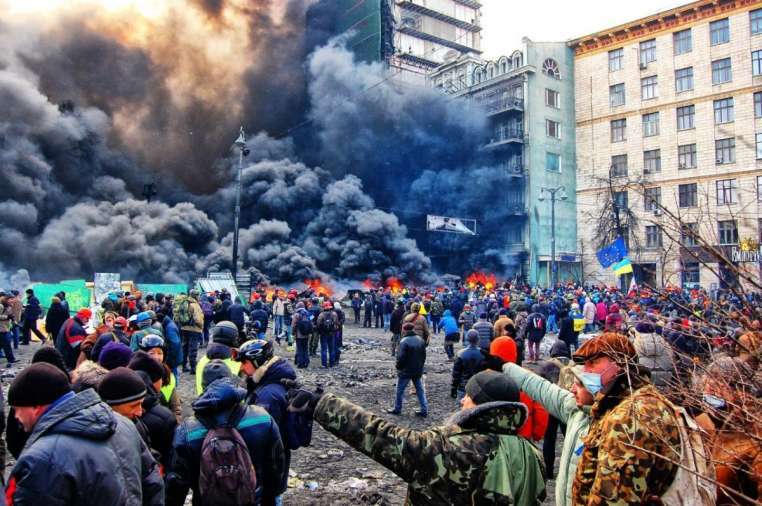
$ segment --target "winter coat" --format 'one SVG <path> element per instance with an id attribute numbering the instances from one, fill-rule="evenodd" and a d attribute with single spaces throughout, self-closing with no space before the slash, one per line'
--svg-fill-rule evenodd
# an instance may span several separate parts
<path id="1" fill-rule="evenodd" d="M 543 314 L 538 311 L 533 311 L 533 313 L 528 316 L 526 322 L 526 338 L 533 342 L 540 342 L 545 335 L 547 329 L 546 320 Z M 536 321 L 541 320 L 541 328 L 537 328 L 532 322 Z"/>
<path id="2" fill-rule="evenodd" d="M 481 349 L 477 346 L 470 345 L 458 353 L 454 361 L 452 374 L 451 389 L 455 391 L 464 391 L 466 384 L 472 376 L 484 370 L 485 366 L 484 362 L 485 357 Z"/>
<path id="3" fill-rule="evenodd" d="M 265 410 L 257 406 L 245 406 L 246 390 L 237 387 L 233 379 L 219 379 L 210 384 L 207 389 L 193 404 L 194 416 L 182 423 L 175 432 L 171 462 L 166 473 L 167 491 L 166 506 L 183 506 L 189 490 L 193 490 L 193 506 L 201 506 L 198 488 L 202 445 L 208 430 L 214 427 L 236 427 L 246 444 L 256 471 L 259 504 L 272 505 L 276 496 L 283 492 L 284 474 L 285 470 L 283 446 L 277 424 Z"/>
<path id="4" fill-rule="evenodd" d="M 440 324 L 443 331 L 446 336 L 459 333 L 459 327 L 457 322 L 453 316 L 449 309 L 445 310 Z M 455 340 L 457 341 L 457 336 Z"/>
<path id="5" fill-rule="evenodd" d="M 41 308 L 39 299 L 33 295 L 27 298 L 27 303 L 24 309 L 23 315 L 26 322 L 35 322 L 39 318 L 42 313 L 42 308 Z M 68 310 L 67 315 L 68 317 Z"/>
<path id="6" fill-rule="evenodd" d="M 273 302 L 273 308 L 272 306 L 273 315 L 278 316 L 284 316 L 285 314 L 285 305 L 284 301 L 279 298 L 276 298 Z"/>
<path id="7" fill-rule="evenodd" d="M 232 348 L 218 343 L 210 343 L 207 348 L 206 352 L 199 360 L 196 366 L 195 382 L 196 386 L 196 395 L 200 396 L 203 392 L 202 382 L 204 369 L 209 362 L 214 359 L 220 359 L 227 365 L 231 372 L 233 377 L 237 377 L 242 363 L 232 358 Z"/>
<path id="8" fill-rule="evenodd" d="M 595 322 L 597 311 L 595 304 L 588 298 L 585 303 L 582 310 L 584 319 L 586 324 L 592 324 Z"/>
<path id="9" fill-rule="evenodd" d="M 156 464 L 139 436 L 133 423 L 115 412 L 98 397 L 94 390 L 89 389 L 77 394 L 67 394 L 53 405 L 37 422 L 18 461 L 11 472 L 7 495 L 14 505 L 66 505 L 121 506 L 164 505 L 164 487 Z"/>
<path id="10" fill-rule="evenodd" d="M 476 318 L 475 314 L 471 311 L 463 311 L 459 317 L 459 324 L 462 328 L 464 333 L 471 329 L 475 322 Z"/>
<path id="11" fill-rule="evenodd" d="M 558 323 L 559 328 L 558 337 L 559 340 L 564 342 L 567 346 L 577 345 L 579 333 L 574 331 L 574 322 L 572 317 L 567 315 L 561 318 Z"/>
<path id="12" fill-rule="evenodd" d="M 6 304 L 0 303 L 0 333 L 5 333 L 10 332 L 12 323 L 12 308 Z"/>
<path id="13" fill-rule="evenodd" d="M 415 379 L 419 378 L 423 375 L 426 356 L 426 345 L 422 338 L 415 334 L 411 334 L 403 337 L 400 341 L 396 359 L 396 367 L 399 378 Z"/>
<path id="14" fill-rule="evenodd" d="M 623 317 L 619 312 L 619 308 L 616 304 L 612 304 L 611 308 L 609 309 L 609 313 L 605 320 L 604 330 L 608 332 L 619 332 L 622 328 L 624 321 Z"/>
<path id="15" fill-rule="evenodd" d="M 174 368 L 179 366 L 183 363 L 182 343 L 179 329 L 174 321 L 169 316 L 165 316 L 162 325 L 165 343 L 165 361 L 170 368 Z"/>
<path id="16" fill-rule="evenodd" d="M 22 324 L 23 305 L 17 296 L 10 296 L 7 300 L 7 302 L 11 307 L 14 319 L 14 322 L 18 325 Z M 68 314 L 65 315 L 64 320 L 68 317 Z"/>
<path id="17" fill-rule="evenodd" d="M 180 330 L 189 332 L 202 333 L 204 324 L 204 314 L 198 301 L 194 297 L 189 297 L 188 300 L 189 304 L 188 309 L 191 323 L 187 325 L 182 325 Z"/>
<path id="18" fill-rule="evenodd" d="M 307 335 L 302 335 L 298 327 L 298 323 L 302 318 L 309 320 L 311 316 L 307 309 L 297 309 L 292 319 L 292 333 L 295 339 L 307 339 L 311 336 Z M 313 326 L 314 328 L 314 321 Z"/>
<path id="19" fill-rule="evenodd" d="M 259 321 L 260 326 L 259 331 L 261 332 L 265 332 L 267 328 L 269 318 L 269 314 L 263 307 L 261 301 L 257 301 L 254 306 L 249 315 L 252 322 Z"/>
<path id="20" fill-rule="evenodd" d="M 287 390 L 281 380 L 296 380 L 296 372 L 287 359 L 274 356 L 260 367 L 257 368 L 254 375 L 249 383 L 247 402 L 261 407 L 266 410 L 275 421 L 282 435 L 286 435 L 286 414 L 288 405 Z"/>
<path id="21" fill-rule="evenodd" d="M 606 318 L 608 314 L 608 308 L 606 304 L 602 301 L 596 304 L 596 320 L 602 323 L 605 322 Z"/>
<path id="22" fill-rule="evenodd" d="M 87 335 L 82 322 L 76 316 L 66 320 L 59 331 L 55 344 L 56 349 L 62 354 L 66 366 L 71 370 L 75 369 L 80 353 L 80 346 Z"/>
<path id="23" fill-rule="evenodd" d="M 54 301 L 48 310 L 45 319 L 45 323 L 46 333 L 54 339 L 57 337 L 61 327 L 65 321 L 69 318 L 69 314 L 62 305 L 61 302 L 56 302 Z"/>
<path id="24" fill-rule="evenodd" d="M 493 329 L 494 337 L 507 336 L 506 329 L 509 325 L 513 325 L 515 323 L 511 319 L 504 315 L 501 315 L 494 324 Z"/>
<path id="25" fill-rule="evenodd" d="M 245 321 L 246 308 L 241 304 L 237 303 L 233 303 L 229 309 L 229 315 L 230 321 L 238 327 L 239 331 L 243 330 Z"/>
<path id="26" fill-rule="evenodd" d="M 490 344 L 493 338 L 493 325 L 486 320 L 480 319 L 473 325 L 472 329 L 477 331 L 479 335 L 479 347 L 484 350 L 489 350 Z"/>
<path id="27" fill-rule="evenodd" d="M 403 324 L 409 322 L 413 323 L 414 327 L 413 331 L 417 335 L 423 339 L 426 345 L 428 345 L 430 338 L 430 334 L 428 324 L 425 316 L 421 315 L 417 313 L 411 313 L 404 317 Z"/>
<path id="28" fill-rule="evenodd" d="M 635 332 L 636 335 L 633 344 L 638 355 L 638 364 L 648 367 L 651 372 L 651 382 L 656 386 L 661 388 L 668 386 L 674 369 L 672 353 L 671 349 L 666 344 L 663 338 L 655 333 L 645 333 Z"/>
<path id="29" fill-rule="evenodd" d="M 545 496 L 541 459 L 537 451 L 529 441 L 516 436 L 516 430 L 523 422 L 526 408 L 519 403 L 499 402 L 486 403 L 454 414 L 445 425 L 422 431 L 400 427 L 381 418 L 346 400 L 331 394 L 325 394 L 317 405 L 314 417 L 324 428 L 357 450 L 389 469 L 408 484 L 406 505 L 478 504 L 532 506 L 540 504 Z"/>
<path id="30" fill-rule="evenodd" d="M 334 310 L 330 309 L 326 309 L 321 312 L 318 317 L 315 324 L 315 330 L 321 335 L 334 335 L 338 329 L 339 319 L 338 315 Z M 330 327 L 330 329 L 328 330 L 322 328 L 324 324 L 328 326 L 327 320 L 332 317 L 332 320 L 335 325 Z"/>
<path id="31" fill-rule="evenodd" d="M 394 334 L 401 334 L 402 323 L 404 315 L 404 308 L 400 307 L 394 310 L 391 315 L 390 320 L 390 331 Z"/>
<path id="32" fill-rule="evenodd" d="M 175 430 L 177 425 L 177 421 L 174 413 L 160 403 L 160 393 L 156 391 L 147 374 L 140 372 L 139 373 L 146 386 L 146 395 L 142 403 L 143 413 L 140 418 L 147 429 L 151 443 L 151 449 L 155 450 L 161 456 L 160 463 L 166 467 L 169 463 L 169 459 Z"/>
<path id="33" fill-rule="evenodd" d="M 569 506 L 573 505 L 572 496 L 572 486 L 583 445 L 583 439 L 588 432 L 590 420 L 590 406 L 578 408 L 574 395 L 554 384 L 524 368 L 512 363 L 508 363 L 503 366 L 503 370 L 506 375 L 514 380 L 521 390 L 532 399 L 541 405 L 552 416 L 567 426 L 564 438 L 555 489 L 555 505 L 560 506 Z"/>

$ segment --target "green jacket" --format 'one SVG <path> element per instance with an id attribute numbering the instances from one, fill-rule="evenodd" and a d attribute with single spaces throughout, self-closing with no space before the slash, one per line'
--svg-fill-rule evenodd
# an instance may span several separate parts
<path id="1" fill-rule="evenodd" d="M 526 407 L 519 403 L 498 402 L 488 403 L 454 414 L 445 426 L 419 431 L 400 427 L 383 419 L 344 399 L 327 393 L 317 405 L 314 417 L 324 428 L 356 449 L 389 469 L 408 483 L 407 505 L 508 505 L 531 506 L 540 504 L 546 495 L 541 458 L 535 447 L 527 440 L 515 434 L 526 418 Z"/>
<path id="2" fill-rule="evenodd" d="M 578 408 L 573 394 L 548 381 L 536 374 L 513 363 L 508 363 L 503 366 L 503 370 L 506 375 L 515 381 L 521 390 L 534 400 L 540 403 L 550 414 L 567 426 L 564 441 L 555 488 L 555 505 L 560 506 L 572 506 L 572 486 L 575 476 L 583 445 L 582 439 L 587 435 L 590 424 L 590 407 Z"/>

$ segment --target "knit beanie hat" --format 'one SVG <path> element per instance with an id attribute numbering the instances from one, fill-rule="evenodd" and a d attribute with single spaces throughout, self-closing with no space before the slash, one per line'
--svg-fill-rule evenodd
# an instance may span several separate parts
<path id="1" fill-rule="evenodd" d="M 133 353 L 129 346 L 127 346 L 120 342 L 110 342 L 103 347 L 99 356 L 99 364 L 108 370 L 112 370 L 118 367 L 124 367 L 128 365 Z"/>
<path id="2" fill-rule="evenodd" d="M 143 371 L 149 376 L 152 382 L 156 382 L 164 377 L 164 366 L 147 353 L 143 351 L 137 351 L 132 357 L 128 365 L 128 368 L 135 371 Z"/>
<path id="3" fill-rule="evenodd" d="M 69 373 L 64 361 L 62 354 L 53 346 L 43 346 L 35 352 L 32 359 L 32 363 L 47 363 L 55 366 L 65 373 L 69 377 Z"/>
<path id="4" fill-rule="evenodd" d="M 204 368 L 202 374 L 202 389 L 204 390 L 214 381 L 221 378 L 228 378 L 232 377 L 232 373 L 229 367 L 223 360 L 217 359 L 212 359 Z"/>
<path id="5" fill-rule="evenodd" d="M 146 394 L 145 384 L 139 375 L 134 371 L 125 367 L 117 367 L 109 372 L 101 381 L 98 387 L 98 393 L 103 401 L 112 406 L 129 403 L 143 398 Z"/>
<path id="6" fill-rule="evenodd" d="M 71 390 L 68 376 L 62 371 L 53 365 L 42 362 L 38 362 L 31 365 L 18 374 L 11 384 L 8 393 L 8 405 L 16 407 L 44 406 L 52 403 Z"/>
<path id="7" fill-rule="evenodd" d="M 489 402 L 503 401 L 512 402 L 519 402 L 519 390 L 515 382 L 510 378 L 503 374 L 489 370 L 480 372 L 470 378 L 465 388 L 465 392 L 471 399 L 477 405 Z"/>
<path id="8" fill-rule="evenodd" d="M 511 338 L 506 336 L 502 336 L 493 340 L 490 345 L 489 354 L 500 359 L 505 363 L 516 363 L 517 357 L 517 349 L 515 341 Z"/>
<path id="9" fill-rule="evenodd" d="M 479 335 L 477 330 L 471 329 L 466 334 L 466 341 L 471 344 L 478 344 L 479 340 Z"/>

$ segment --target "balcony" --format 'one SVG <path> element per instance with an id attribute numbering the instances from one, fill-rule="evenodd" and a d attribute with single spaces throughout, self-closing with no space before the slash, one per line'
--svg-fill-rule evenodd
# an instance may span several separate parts
<path id="1" fill-rule="evenodd" d="M 478 19 L 474 19 L 470 22 L 462 20 L 456 18 L 425 6 L 421 0 L 398 0 L 397 5 L 402 8 L 412 12 L 416 12 L 455 26 L 459 28 L 473 32 L 477 32 L 482 30 Z"/>
<path id="2" fill-rule="evenodd" d="M 496 115 L 508 111 L 515 111 L 522 112 L 524 109 L 524 101 L 522 98 L 512 97 L 501 97 L 501 98 L 484 101 L 481 104 L 486 110 L 488 116 Z"/>
<path id="3" fill-rule="evenodd" d="M 500 128 L 496 128 L 493 133 L 493 135 L 489 140 L 485 147 L 488 148 L 493 148 L 516 143 L 523 143 L 524 139 L 523 129 L 519 126 L 505 126 Z"/>
<path id="4" fill-rule="evenodd" d="M 513 159 L 499 163 L 498 167 L 502 168 L 509 176 L 514 177 L 524 177 L 526 174 L 526 172 L 521 159 L 519 158 L 517 159 Z"/>
<path id="5" fill-rule="evenodd" d="M 415 27 L 403 24 L 397 28 L 397 32 L 405 34 L 443 46 L 456 50 L 462 53 L 472 52 L 480 55 L 482 51 L 471 47 L 424 32 Z"/>

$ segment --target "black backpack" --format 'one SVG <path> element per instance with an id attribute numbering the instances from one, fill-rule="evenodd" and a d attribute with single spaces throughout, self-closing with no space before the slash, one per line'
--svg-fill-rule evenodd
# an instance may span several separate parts
<path id="1" fill-rule="evenodd" d="M 257 483 L 256 473 L 246 444 L 238 430 L 231 427 L 217 427 L 209 430 L 202 443 L 199 479 L 199 487 L 200 503 L 206 506 L 251 505 L 256 503 L 256 495 Z"/>
<path id="2" fill-rule="evenodd" d="M 299 319 L 297 323 L 297 329 L 299 333 L 303 336 L 308 336 L 312 334 L 314 330 L 314 327 L 312 322 L 307 315 L 302 315 Z"/>
<path id="3" fill-rule="evenodd" d="M 338 319 L 336 313 L 332 311 L 328 311 L 321 319 L 318 325 L 318 329 L 321 334 L 328 334 L 334 332 L 338 330 Z"/>

